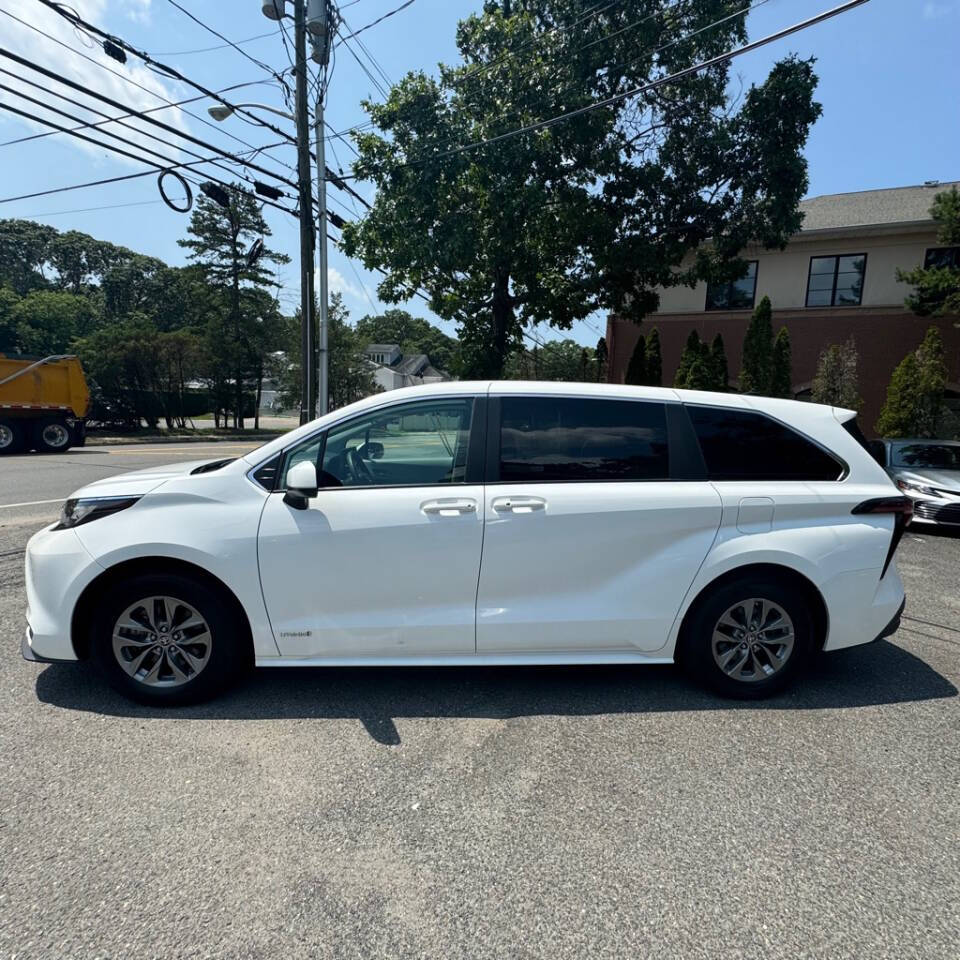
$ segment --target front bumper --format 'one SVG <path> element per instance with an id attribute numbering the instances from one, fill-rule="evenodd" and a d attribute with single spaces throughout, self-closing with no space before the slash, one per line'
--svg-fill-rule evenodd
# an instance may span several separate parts
<path id="1" fill-rule="evenodd" d="M 914 511 L 913 522 L 925 522 L 953 526 L 960 526 L 960 502 L 942 500 L 927 500 L 915 499 L 914 504 Z"/>
<path id="2" fill-rule="evenodd" d="M 70 661 L 78 659 L 72 643 L 71 631 L 73 610 L 83 590 L 103 570 L 83 546 L 74 529 L 58 530 L 48 527 L 35 534 L 28 543 L 25 558 L 25 575 L 28 626 L 20 649 L 27 659 L 40 661 Z"/>
<path id="3" fill-rule="evenodd" d="M 40 663 L 48 663 L 71 662 L 58 659 L 41 656 L 33 650 L 32 644 L 33 638 L 33 632 L 28 623 L 21 640 L 21 654 L 24 660 Z"/>

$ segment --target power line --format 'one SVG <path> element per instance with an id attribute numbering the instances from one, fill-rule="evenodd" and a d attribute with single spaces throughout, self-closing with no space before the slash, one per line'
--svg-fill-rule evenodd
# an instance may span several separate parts
<path id="1" fill-rule="evenodd" d="M 242 44 L 248 43 L 269 37 L 277 36 L 280 31 L 271 31 L 248 38 L 209 47 L 182 51 L 164 52 L 158 52 L 155 56 L 169 56 L 169 57 L 190 55 L 202 53 L 212 52 Z"/>
<path id="2" fill-rule="evenodd" d="M 189 11 L 176 0 L 168 0 L 169 3 L 208 32 L 224 42 L 247 59 L 271 75 L 286 89 L 287 85 L 285 79 L 266 63 L 252 56 L 244 50 L 236 43 L 232 41 Z"/>
<path id="3" fill-rule="evenodd" d="M 149 200 L 99 206 L 87 208 L 27 214 L 20 215 L 17 219 L 33 219 L 63 215 L 85 213 L 147 205 L 163 204 L 165 202 L 161 199 Z"/>
<path id="4" fill-rule="evenodd" d="M 398 164 L 394 169 L 416 166 L 501 142 L 514 137 L 548 128 L 575 117 L 609 106 L 716 66 L 819 23 L 869 1 L 867 0 L 847 0 L 847 2 L 829 10 L 759 39 L 661 78 L 545 120 L 541 121 L 489 138 L 466 144 L 452 150 L 442 152 L 429 157 L 418 158 Z M 357 179 L 353 177 L 342 179 Z"/>
<path id="5" fill-rule="evenodd" d="M 236 112 L 250 117 L 258 124 L 295 143 L 296 139 L 279 128 L 246 109 L 231 103 L 215 92 L 188 78 L 179 71 L 156 60 L 144 51 L 140 51 L 121 38 L 108 33 L 61 6 L 53 0 L 37 0 L 42 4 L 58 14 L 74 26 L 94 34 L 136 56 L 155 71 L 165 74 L 190 86 Z"/>
<path id="6" fill-rule="evenodd" d="M 47 32 L 39 28 L 4 9 L 0 8 L 1 13 L 87 61 L 105 71 L 170 106 L 174 106 L 175 102 L 169 99 L 118 71 L 80 51 Z M 253 145 L 219 126 L 215 123 L 190 111 L 181 109 L 184 114 L 227 136 L 246 147 L 255 149 Z M 278 160 L 277 162 L 289 169 L 293 169 L 290 165 Z M 289 142 L 289 136 L 284 134 L 285 141 Z M 215 97 L 222 102 L 221 97 Z"/>
<path id="7" fill-rule="evenodd" d="M 398 7 L 388 12 L 371 22 L 351 33 L 347 36 L 340 39 L 340 44 L 375 26 L 412 5 L 415 0 L 407 0 Z"/>
<path id="8" fill-rule="evenodd" d="M 141 111 L 136 114 L 143 120 L 180 138 L 217 153 L 223 158 L 246 165 L 291 187 L 296 188 L 296 184 L 281 175 L 250 161 L 243 161 L 234 155 L 157 119 L 146 115 Z M 129 110 L 128 106 L 101 93 L 95 91 L 7 50 L 0 48 L 0 55 L 12 60 L 49 78 L 120 110 Z"/>

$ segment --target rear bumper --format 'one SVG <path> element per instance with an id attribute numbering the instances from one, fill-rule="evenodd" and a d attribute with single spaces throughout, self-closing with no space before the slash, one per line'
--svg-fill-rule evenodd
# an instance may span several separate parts
<path id="1" fill-rule="evenodd" d="M 903 613 L 905 606 L 906 598 L 905 596 L 892 619 L 876 637 L 874 642 L 881 640 L 897 632 L 900 627 Z"/>
<path id="2" fill-rule="evenodd" d="M 834 575 L 821 589 L 827 608 L 829 625 L 827 639 L 823 649 L 827 651 L 870 643 L 896 629 L 905 601 L 905 591 L 894 559 L 882 578 L 877 568 Z"/>

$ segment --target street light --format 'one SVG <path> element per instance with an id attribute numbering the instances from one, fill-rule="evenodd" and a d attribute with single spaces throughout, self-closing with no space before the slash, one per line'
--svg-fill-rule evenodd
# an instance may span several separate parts
<path id="1" fill-rule="evenodd" d="M 264 110 L 272 113 L 290 121 L 295 122 L 295 118 L 292 114 L 269 105 L 258 103 L 241 103 L 232 105 L 220 104 L 208 108 L 208 114 L 216 121 L 221 122 L 225 120 L 229 117 L 239 108 L 255 108 Z"/>

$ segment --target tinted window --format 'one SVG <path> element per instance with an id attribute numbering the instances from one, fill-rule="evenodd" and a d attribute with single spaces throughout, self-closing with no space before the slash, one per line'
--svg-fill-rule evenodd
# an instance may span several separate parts
<path id="1" fill-rule="evenodd" d="M 528 482 L 597 481 L 662 479 L 668 477 L 668 452 L 664 405 L 644 402 L 542 397 L 505 397 L 501 402 L 500 475 L 501 481 Z"/>
<path id="2" fill-rule="evenodd" d="M 806 306 L 840 306 L 859 305 L 862 297 L 866 258 L 865 254 L 839 256 L 811 257 L 806 302 Z"/>
<path id="3" fill-rule="evenodd" d="M 701 446 L 709 478 L 715 480 L 838 480 L 843 468 L 836 460 L 816 445 L 784 425 L 760 414 L 735 410 L 690 406 L 688 410 Z"/>
<path id="4" fill-rule="evenodd" d="M 749 261 L 746 276 L 733 282 L 714 284 L 709 284 L 707 289 L 705 310 L 723 310 L 752 309 L 754 305 L 757 277 L 758 261 Z"/>
<path id="5" fill-rule="evenodd" d="M 926 251 L 924 264 L 925 268 L 960 268 L 960 247 L 942 247 L 940 248 L 931 248 Z"/>
<path id="6" fill-rule="evenodd" d="M 331 428 L 322 447 L 311 442 L 293 453 L 287 466 L 301 459 L 314 459 L 322 454 L 319 479 L 322 487 L 425 485 L 464 483 L 465 479 L 473 400 L 469 398 L 455 398 L 404 405 L 378 410 Z"/>
<path id="7" fill-rule="evenodd" d="M 960 470 L 960 445 L 942 444 L 912 444 L 899 447 L 894 449 L 894 464 L 900 466 L 910 466 L 934 468 L 953 470 Z"/>

